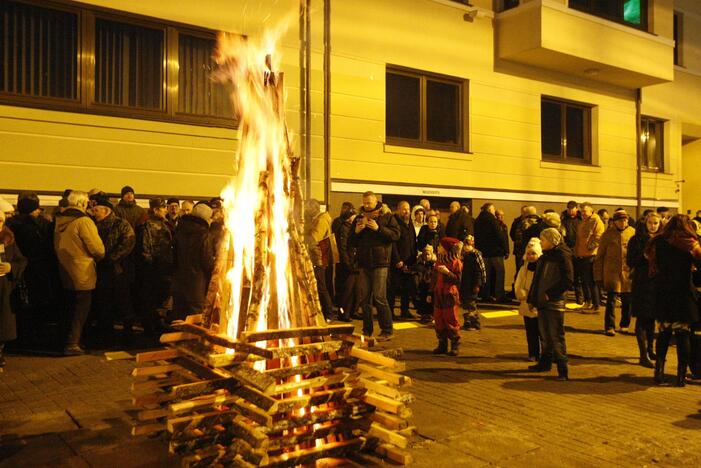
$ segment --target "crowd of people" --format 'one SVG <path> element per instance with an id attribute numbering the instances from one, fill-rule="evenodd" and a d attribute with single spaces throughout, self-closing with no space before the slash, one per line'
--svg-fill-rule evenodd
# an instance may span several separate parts
<path id="1" fill-rule="evenodd" d="M 598 314 L 604 297 L 603 332 L 609 338 L 629 331 L 632 316 L 636 318 L 635 329 L 641 366 L 654 368 L 655 382 L 663 383 L 666 356 L 673 333 L 676 338 L 678 357 L 677 384 L 683 387 L 689 366 L 694 378 L 701 378 L 701 358 L 692 356 L 694 331 L 701 331 L 698 290 L 701 286 L 701 209 L 694 219 L 682 214 L 672 215 L 666 207 L 646 211 L 636 221 L 621 207 L 610 215 L 606 209 L 595 212 L 591 203 L 570 201 L 561 213 L 548 209 L 540 215 L 532 204 L 523 206 L 520 214 L 507 228 L 503 211 L 486 202 L 475 219 L 466 204 L 451 202 L 446 224 L 425 199 L 412 208 L 406 200 L 398 203 L 394 212 L 372 192 L 366 192 L 357 211 L 351 202 L 345 202 L 337 219 L 321 212 L 315 200 L 307 219 L 308 245 L 329 254 L 313 257 L 323 311 L 328 319 L 363 319 L 362 334 L 373 335 L 373 306 L 380 329 L 377 341 L 385 341 L 393 338 L 393 320 L 405 319 L 434 324 L 438 343 L 434 354 L 458 355 L 461 330 L 481 329 L 477 303 L 491 302 L 509 304 L 516 300 L 524 323 L 531 372 L 547 372 L 556 364 L 559 380 L 568 380 L 564 317 L 570 291 L 580 313 Z M 517 271 L 511 292 L 505 292 L 505 261 L 513 254 Z M 615 309 L 620 303 L 621 312 L 618 327 L 615 322 Z M 394 314 L 396 298 L 400 297 L 398 318 Z M 336 295 L 330 291 L 333 277 Z M 418 318 L 410 311 L 412 302 Z M 509 237 L 514 247 L 510 253 Z"/>
<path id="2" fill-rule="evenodd" d="M 380 330 L 377 341 L 392 340 L 395 319 L 433 323 L 438 341 L 434 354 L 458 355 L 461 331 L 481 330 L 478 303 L 517 304 L 523 318 L 531 372 L 549 372 L 555 363 L 560 381 L 568 379 L 564 316 L 570 290 L 581 312 L 597 314 L 605 296 L 603 331 L 609 337 L 628 330 L 634 316 L 640 366 L 654 368 L 655 382 L 663 383 L 666 355 L 673 334 L 676 339 L 678 356 L 677 385 L 684 385 L 689 364 L 694 378 L 701 377 L 692 351 L 694 331 L 701 329 L 697 288 L 701 287 L 701 210 L 693 220 L 683 214 L 671 215 L 668 209 L 646 210 L 640 219 L 632 219 L 624 209 L 595 211 L 591 204 L 570 201 L 561 213 L 551 209 L 539 214 L 533 205 L 522 206 L 520 215 L 507 226 L 503 212 L 492 203 L 484 203 L 474 218 L 468 205 L 452 201 L 445 224 L 426 198 L 413 207 L 406 201 L 399 202 L 393 212 L 374 192 L 365 192 L 358 208 L 346 201 L 335 219 L 313 198 L 304 204 L 304 237 L 314 269 L 321 308 L 327 320 L 362 320 L 362 334 L 373 336 L 375 309 Z M 121 338 L 128 340 L 138 324 L 147 336 L 158 337 L 169 321 L 202 311 L 225 224 L 221 198 L 202 201 L 150 198 L 148 211 L 137 204 L 133 188 L 125 185 L 116 204 L 101 190 L 66 190 L 55 210 L 44 210 L 36 193 L 19 193 L 15 207 L 0 199 L 0 364 L 5 343 L 15 340 L 18 348 L 35 346 L 37 324 L 56 322 L 64 355 L 82 354 L 86 341 L 107 348 L 117 341 L 115 324 L 121 324 Z M 513 254 L 516 272 L 510 292 L 505 287 L 505 263 Z M 621 317 L 617 328 L 615 310 L 620 302 Z M 399 316 L 393 315 L 399 297 Z"/>
<path id="3" fill-rule="evenodd" d="M 66 190 L 56 208 L 44 210 L 36 193 L 25 192 L 18 195 L 16 208 L 6 202 L 0 209 L 0 296 L 2 300 L 0 312 L 0 365 L 4 365 L 3 351 L 6 343 L 12 341 L 20 350 L 46 347 L 38 333 L 46 324 L 52 324 L 64 355 L 84 354 L 83 343 L 90 342 L 96 347 L 109 348 L 119 339 L 129 342 L 136 326 L 142 327 L 145 335 L 157 339 L 169 320 L 182 319 L 189 314 L 201 311 L 214 265 L 217 245 L 224 231 L 221 198 L 195 202 L 188 200 L 150 198 L 148 211 L 137 204 L 133 188 L 125 186 L 117 203 L 113 203 L 108 195 L 96 188 L 90 191 Z M 114 328 L 118 321 L 123 331 L 118 337 Z"/>

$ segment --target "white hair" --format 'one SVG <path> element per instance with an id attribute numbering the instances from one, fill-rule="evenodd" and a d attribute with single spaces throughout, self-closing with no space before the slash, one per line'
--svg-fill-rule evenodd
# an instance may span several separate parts
<path id="1" fill-rule="evenodd" d="M 67 197 L 68 205 L 76 207 L 87 205 L 89 198 L 87 193 L 82 191 L 73 190 Z"/>

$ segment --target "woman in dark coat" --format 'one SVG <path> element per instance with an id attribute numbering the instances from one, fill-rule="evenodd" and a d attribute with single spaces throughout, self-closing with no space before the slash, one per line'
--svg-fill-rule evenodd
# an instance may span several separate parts
<path id="1" fill-rule="evenodd" d="M 657 213 L 653 212 L 648 215 L 643 222 L 638 223 L 636 233 L 630 240 L 628 244 L 626 262 L 632 273 L 632 314 L 636 319 L 635 331 L 639 350 L 639 362 L 643 367 L 654 368 L 652 361 L 656 359 L 653 349 L 655 326 L 655 316 L 653 283 L 649 275 L 649 265 L 645 255 L 645 249 L 652 238 L 659 234 L 661 218 Z"/>
<path id="2" fill-rule="evenodd" d="M 655 382 L 659 384 L 664 382 L 664 368 L 666 356 L 672 334 L 676 337 L 678 363 L 676 385 L 684 387 L 690 351 L 690 324 L 699 321 L 699 314 L 696 291 L 692 283 L 692 265 L 694 261 L 701 259 L 701 246 L 687 216 L 679 214 L 673 217 L 664 228 L 661 234 L 651 241 L 647 249 L 647 253 L 650 265 L 650 276 L 653 277 L 655 293 L 655 317 L 659 324 L 660 331 L 657 342 L 657 359 L 655 369 Z"/>
<path id="3" fill-rule="evenodd" d="M 434 252 L 437 252 L 441 235 L 438 215 L 432 214 L 428 216 L 426 225 L 422 226 L 417 237 L 417 251 L 421 253 L 426 245 L 431 245 Z"/>
<path id="4" fill-rule="evenodd" d="M 14 312 L 11 307 L 11 293 L 17 282 L 22 276 L 24 270 L 27 264 L 27 260 L 22 255 L 14 239 L 14 235 L 10 229 L 5 226 L 5 214 L 0 211 L 0 367 L 4 367 L 5 361 L 3 354 L 5 343 L 13 340 L 17 338 L 16 321 Z"/>

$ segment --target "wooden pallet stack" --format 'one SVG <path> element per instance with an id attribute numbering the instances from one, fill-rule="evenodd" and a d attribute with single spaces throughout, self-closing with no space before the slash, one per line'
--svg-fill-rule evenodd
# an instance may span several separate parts
<path id="1" fill-rule="evenodd" d="M 246 332 L 237 341 L 201 326 L 201 316 L 196 315 L 174 324 L 176 332 L 164 334 L 161 339 L 165 349 L 137 354 L 132 388 L 133 402 L 139 409 L 133 435 L 141 435 L 161 432 L 167 435 L 170 452 L 181 456 L 185 466 L 235 465 L 250 466 L 293 466 L 331 457 L 347 458 L 363 449 L 374 452 L 398 464 L 409 464 L 412 458 L 405 450 L 414 428 L 409 425 L 411 395 L 406 390 L 412 380 L 398 373 L 405 368 L 396 358 L 402 351 L 381 353 L 369 351 L 367 339 L 353 334 L 353 325 L 335 325 Z"/>

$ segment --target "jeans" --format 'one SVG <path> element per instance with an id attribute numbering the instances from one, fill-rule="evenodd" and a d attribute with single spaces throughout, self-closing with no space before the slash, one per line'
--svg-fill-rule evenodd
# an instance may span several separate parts
<path id="1" fill-rule="evenodd" d="M 498 299 L 503 299 L 504 295 L 504 281 L 505 277 L 504 260 L 503 256 L 491 257 L 484 258 L 486 273 L 486 284 L 482 296 L 485 298 L 492 296 Z"/>
<path id="2" fill-rule="evenodd" d="M 79 345 L 84 326 L 90 312 L 93 290 L 86 290 L 84 291 L 66 291 L 69 307 L 68 328 L 68 332 L 65 344 L 66 346 L 75 345 Z"/>
<path id="3" fill-rule="evenodd" d="M 363 309 L 363 334 L 367 336 L 372 336 L 373 330 L 372 305 L 377 309 L 378 319 L 378 323 L 382 333 L 391 335 L 393 331 L 392 313 L 388 305 L 386 290 L 388 271 L 387 267 L 369 268 L 361 268 L 359 275 L 362 297 L 360 303 Z"/>
<path id="4" fill-rule="evenodd" d="M 564 325 L 564 311 L 554 304 L 548 304 L 544 307 L 538 309 L 538 322 L 540 334 L 542 341 L 541 359 L 553 360 L 563 362 L 567 361 L 566 347 Z"/>
<path id="5" fill-rule="evenodd" d="M 584 300 L 586 302 L 591 302 L 592 306 L 598 308 L 600 304 L 599 291 L 594 280 L 593 270 L 594 256 L 589 257 L 575 257 L 573 262 L 574 272 L 574 283 L 576 285 L 581 283 Z"/>
<path id="6" fill-rule="evenodd" d="M 523 316 L 526 333 L 529 357 L 535 358 L 536 360 L 540 359 L 541 351 L 541 342 L 539 326 L 539 322 L 537 317 L 529 317 Z"/>
<path id="7" fill-rule="evenodd" d="M 399 271 L 395 269 L 390 273 L 390 288 L 388 292 L 388 303 L 393 313 L 396 296 L 400 295 L 400 308 L 402 316 L 409 316 L 409 302 L 414 299 L 414 292 L 415 288 L 413 276 L 410 273 Z"/>
<path id="8" fill-rule="evenodd" d="M 605 317 L 604 330 L 615 329 L 615 309 L 616 297 L 620 295 L 621 299 L 621 311 L 620 328 L 628 328 L 631 320 L 631 293 L 617 293 L 612 291 L 608 291 L 605 312 Z"/>
<path id="9" fill-rule="evenodd" d="M 317 283 L 318 294 L 323 314 L 326 319 L 331 319 L 333 311 L 333 302 L 327 287 L 327 267 L 321 266 L 314 266 L 314 272 Z"/>

